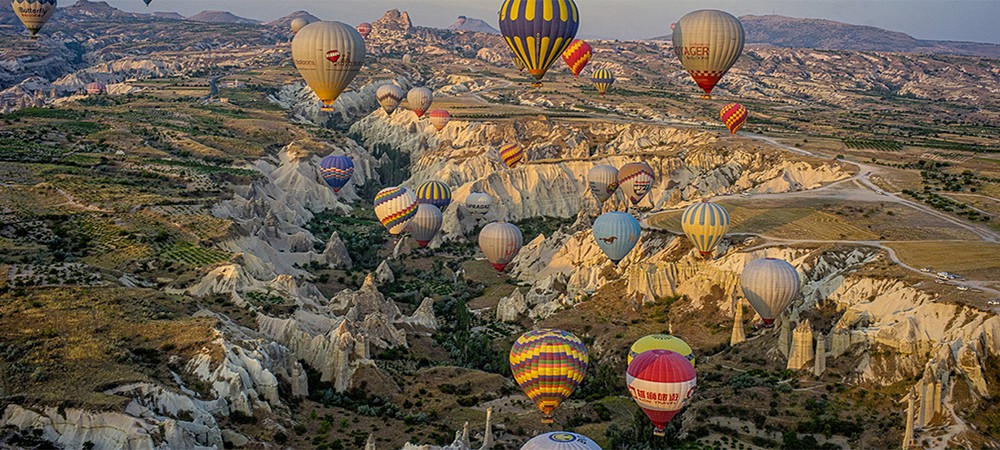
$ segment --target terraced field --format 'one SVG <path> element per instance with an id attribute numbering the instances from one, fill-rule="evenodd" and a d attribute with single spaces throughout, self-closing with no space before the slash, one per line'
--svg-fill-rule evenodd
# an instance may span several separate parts
<path id="1" fill-rule="evenodd" d="M 887 243 L 886 245 L 896 251 L 898 257 L 908 265 L 918 268 L 930 268 L 934 271 L 946 271 L 958 274 L 971 279 L 1000 281 L 1000 244 L 983 242 L 962 242 L 930 241 L 928 242 L 905 242 Z"/>

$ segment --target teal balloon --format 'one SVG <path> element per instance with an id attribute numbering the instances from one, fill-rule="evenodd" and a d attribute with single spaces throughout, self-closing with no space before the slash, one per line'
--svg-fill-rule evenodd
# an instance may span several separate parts
<path id="1" fill-rule="evenodd" d="M 617 265 L 635 246 L 639 239 L 641 232 L 640 224 L 632 215 L 621 212 L 609 212 L 603 214 L 596 219 L 593 226 L 593 235 L 597 244 L 608 257 Z"/>

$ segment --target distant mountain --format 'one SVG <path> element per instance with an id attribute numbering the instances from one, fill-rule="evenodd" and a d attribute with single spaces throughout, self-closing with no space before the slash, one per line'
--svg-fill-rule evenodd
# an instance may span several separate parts
<path id="1" fill-rule="evenodd" d="M 500 32 L 481 19 L 473 18 L 469 18 L 465 16 L 459 16 L 455 23 L 448 27 L 449 30 L 458 31 L 468 31 L 492 34 L 500 34 Z"/>
<path id="2" fill-rule="evenodd" d="M 237 16 L 227 11 L 215 11 L 209 10 L 207 11 L 203 11 L 187 18 L 188 20 L 202 22 L 217 23 L 240 24 L 259 24 L 259 21 L 244 18 Z"/>
<path id="3" fill-rule="evenodd" d="M 290 26 L 291 21 L 297 18 L 302 18 L 310 23 L 320 21 L 321 19 L 305 11 L 300 10 L 265 24 L 269 26 L 282 27 L 284 28 Z"/>
<path id="4" fill-rule="evenodd" d="M 88 20 L 122 18 L 134 18 L 138 15 L 125 12 L 111 6 L 107 3 L 103 1 L 97 1 L 79 0 L 74 4 L 58 10 L 60 13 L 72 18 L 80 20 Z"/>
<path id="5" fill-rule="evenodd" d="M 176 12 L 153 12 L 148 15 L 159 19 L 174 20 L 184 20 L 185 17 Z"/>

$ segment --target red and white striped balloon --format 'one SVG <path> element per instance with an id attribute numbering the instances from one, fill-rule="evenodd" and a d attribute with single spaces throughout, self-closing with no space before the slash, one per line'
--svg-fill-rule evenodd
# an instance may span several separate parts
<path id="1" fill-rule="evenodd" d="M 687 358 L 673 351 L 656 349 L 643 352 L 636 356 L 628 366 L 626 380 L 629 391 L 633 398 L 654 424 L 654 434 L 660 436 L 665 434 L 665 426 L 682 408 L 688 404 L 696 388 L 696 372 Z"/>
<path id="2" fill-rule="evenodd" d="M 437 131 L 441 131 L 449 122 L 451 117 L 450 113 L 446 110 L 441 109 L 437 109 L 428 112 L 429 118 L 430 123 L 435 127 Z"/>

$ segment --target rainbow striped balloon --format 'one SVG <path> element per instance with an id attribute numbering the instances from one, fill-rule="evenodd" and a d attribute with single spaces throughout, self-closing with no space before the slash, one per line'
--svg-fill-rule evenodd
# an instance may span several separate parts
<path id="1" fill-rule="evenodd" d="M 519 144 L 515 143 L 501 147 L 500 151 L 500 155 L 503 161 L 509 168 L 513 168 L 524 160 L 525 156 L 525 152 Z"/>
<path id="2" fill-rule="evenodd" d="M 444 183 L 439 181 L 428 181 L 419 186 L 416 191 L 417 198 L 419 203 L 425 203 L 435 205 L 443 212 L 452 201 L 452 193 L 450 187 Z"/>
<path id="3" fill-rule="evenodd" d="M 703 201 L 691 205 L 685 209 L 681 219 L 682 230 L 702 255 L 708 255 L 720 242 L 730 227 L 730 218 L 724 207 L 716 203 Z"/>
<path id="4" fill-rule="evenodd" d="M 614 83 L 615 79 L 613 74 L 609 69 L 603 68 L 595 71 L 594 72 L 591 79 L 594 86 L 601 96 L 604 96 L 608 88 Z"/>
<path id="5" fill-rule="evenodd" d="M 562 54 L 563 59 L 576 78 L 586 66 L 592 57 L 592 47 L 584 41 L 577 39 L 572 41 L 570 45 Z"/>
<path id="6" fill-rule="evenodd" d="M 403 232 L 410 221 L 416 213 L 418 203 L 416 196 L 413 192 L 406 188 L 402 187 L 389 187 L 381 190 L 376 196 L 374 200 L 374 208 L 377 216 L 381 222 L 392 235 L 397 235 Z"/>
<path id="7" fill-rule="evenodd" d="M 336 193 L 348 183 L 353 174 L 354 168 L 353 162 L 348 156 L 335 155 L 330 155 L 323 158 L 320 163 L 321 173 L 324 180 Z"/>
<path id="8" fill-rule="evenodd" d="M 569 332 L 557 329 L 540 329 L 525 333 L 513 344 L 509 357 L 511 370 L 516 381 L 528 396 L 543 413 L 542 423 L 553 423 L 552 413 L 578 386 L 584 378 L 589 360 L 585 346 L 581 340 Z"/>
<path id="9" fill-rule="evenodd" d="M 744 106 L 738 103 L 730 103 L 723 107 L 720 112 L 720 117 L 730 132 L 734 134 L 742 127 L 748 116 L 748 111 Z"/>

